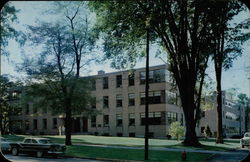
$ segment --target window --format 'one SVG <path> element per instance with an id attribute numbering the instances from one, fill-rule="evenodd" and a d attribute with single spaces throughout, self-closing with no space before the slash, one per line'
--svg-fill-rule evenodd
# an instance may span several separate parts
<path id="1" fill-rule="evenodd" d="M 32 143 L 38 143 L 36 140 L 32 139 Z"/>
<path id="2" fill-rule="evenodd" d="M 37 129 L 37 119 L 33 119 L 33 129 Z"/>
<path id="3" fill-rule="evenodd" d="M 104 127 L 109 127 L 109 115 L 104 115 L 103 119 Z"/>
<path id="4" fill-rule="evenodd" d="M 168 102 L 169 104 L 173 104 L 177 105 L 178 104 L 177 101 L 178 103 L 177 98 L 177 94 L 173 92 L 168 91 L 167 94 Z"/>
<path id="5" fill-rule="evenodd" d="M 108 89 L 108 77 L 104 77 L 103 80 L 103 89 Z"/>
<path id="6" fill-rule="evenodd" d="M 165 82 L 166 80 L 165 81 L 166 70 L 164 69 L 160 69 L 156 70 L 153 70 L 149 71 L 149 83 L 156 83 Z M 146 78 L 146 72 L 140 72 L 140 84 L 145 84 Z"/>
<path id="7" fill-rule="evenodd" d="M 129 116 L 129 126 L 134 126 L 135 124 L 135 114 L 134 113 L 130 113 Z"/>
<path id="8" fill-rule="evenodd" d="M 103 96 L 103 108 L 108 108 L 109 106 L 109 97 L 107 96 Z"/>
<path id="9" fill-rule="evenodd" d="M 96 127 L 96 116 L 92 116 L 91 119 L 91 127 Z"/>
<path id="10" fill-rule="evenodd" d="M 122 115 L 121 114 L 117 114 L 116 117 L 116 122 L 117 120 L 116 124 L 117 122 L 117 127 L 122 127 L 122 123 L 123 125 L 122 120 Z"/>
<path id="11" fill-rule="evenodd" d="M 153 91 L 149 92 L 149 101 L 148 99 L 149 104 L 154 104 L 165 103 L 165 91 Z M 145 93 L 143 92 L 141 93 L 140 94 L 141 103 L 142 105 L 145 104 Z"/>
<path id="12" fill-rule="evenodd" d="M 177 117 L 177 113 L 173 112 L 167 112 L 168 123 L 171 124 L 173 122 L 177 121 L 178 120 Z"/>
<path id="13" fill-rule="evenodd" d="M 28 115 L 29 113 L 29 104 L 27 102 L 26 107 L 25 114 Z"/>
<path id="14" fill-rule="evenodd" d="M 43 119 L 43 129 L 47 129 L 47 119 Z"/>
<path id="15" fill-rule="evenodd" d="M 134 106 L 135 104 L 135 94 L 133 93 L 129 93 L 128 96 L 129 101 L 128 106 Z"/>
<path id="16" fill-rule="evenodd" d="M 122 95 L 116 95 L 116 106 L 118 107 L 122 107 Z"/>
<path id="17" fill-rule="evenodd" d="M 117 133 L 117 134 L 118 137 L 122 137 L 123 135 L 123 133 Z"/>
<path id="18" fill-rule="evenodd" d="M 140 84 L 145 84 L 146 78 L 146 72 L 140 72 Z"/>
<path id="19" fill-rule="evenodd" d="M 132 73 L 128 75 L 128 82 L 129 86 L 134 86 L 134 73 Z"/>
<path id="20" fill-rule="evenodd" d="M 117 88 L 122 87 L 122 75 L 117 75 L 116 78 L 116 86 Z"/>
<path id="21" fill-rule="evenodd" d="M 53 129 L 57 129 L 57 118 L 53 118 Z"/>
<path id="22" fill-rule="evenodd" d="M 26 143 L 31 143 L 31 139 L 27 139 L 23 142 Z"/>
<path id="23" fill-rule="evenodd" d="M 148 117 L 148 121 L 149 125 L 160 125 L 165 124 L 165 112 L 150 112 Z M 141 125 L 145 125 L 145 113 L 141 113 L 140 116 L 141 121 Z"/>
<path id="24" fill-rule="evenodd" d="M 25 120 L 25 129 L 28 130 L 29 130 L 30 122 L 27 120 Z"/>

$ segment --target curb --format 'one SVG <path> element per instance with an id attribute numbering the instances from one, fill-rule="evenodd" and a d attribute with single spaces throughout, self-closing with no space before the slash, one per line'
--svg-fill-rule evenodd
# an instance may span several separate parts
<path id="1" fill-rule="evenodd" d="M 98 160 L 103 161 L 118 162 L 142 162 L 140 161 L 132 160 L 128 160 L 114 159 L 100 158 L 90 158 L 92 157 L 89 158 L 85 157 L 87 158 L 83 157 L 73 156 L 66 156 L 68 155 L 62 157 L 71 158 L 76 158 L 83 159 Z"/>

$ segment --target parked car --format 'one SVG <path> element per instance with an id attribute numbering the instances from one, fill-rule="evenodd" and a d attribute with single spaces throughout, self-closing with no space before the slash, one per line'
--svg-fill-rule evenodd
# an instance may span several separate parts
<path id="1" fill-rule="evenodd" d="M 246 146 L 250 146 L 250 132 L 246 132 L 244 135 L 244 137 L 240 139 L 240 143 L 242 148 L 244 148 Z"/>
<path id="2" fill-rule="evenodd" d="M 13 155 L 16 156 L 20 153 L 26 153 L 30 154 L 31 153 L 36 154 L 36 156 L 40 158 L 41 157 L 44 155 L 52 155 L 55 157 L 60 156 L 58 155 L 63 155 L 66 149 L 66 146 L 64 145 L 53 143 L 48 139 L 46 138 L 26 138 L 22 141 L 24 142 L 14 143 L 10 143 L 12 156 Z"/>
<path id="3" fill-rule="evenodd" d="M 7 152 L 11 151 L 10 141 L 9 141 L 3 137 L 0 137 L 0 147 L 1 151 L 6 151 Z"/>

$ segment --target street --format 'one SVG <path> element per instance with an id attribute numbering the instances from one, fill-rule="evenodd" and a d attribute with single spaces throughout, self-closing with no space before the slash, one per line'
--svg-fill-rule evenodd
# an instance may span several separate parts
<path id="1" fill-rule="evenodd" d="M 56 159 L 51 157 L 37 158 L 36 157 L 24 154 L 19 154 L 19 156 L 14 156 L 10 154 L 4 154 L 5 158 L 13 162 L 42 162 L 40 161 L 49 162 L 102 162 L 99 160 L 83 159 L 79 158 L 75 158 L 61 157 L 56 158 Z"/>

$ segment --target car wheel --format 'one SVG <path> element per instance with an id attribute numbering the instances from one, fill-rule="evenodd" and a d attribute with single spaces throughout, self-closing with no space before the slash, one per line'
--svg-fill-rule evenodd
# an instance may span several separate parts
<path id="1" fill-rule="evenodd" d="M 12 148 L 12 152 L 11 150 L 12 154 L 12 155 L 17 156 L 18 154 L 18 149 L 16 147 Z"/>
<path id="2" fill-rule="evenodd" d="M 37 157 L 40 158 L 43 156 L 43 152 L 42 151 L 38 151 L 36 154 Z"/>

